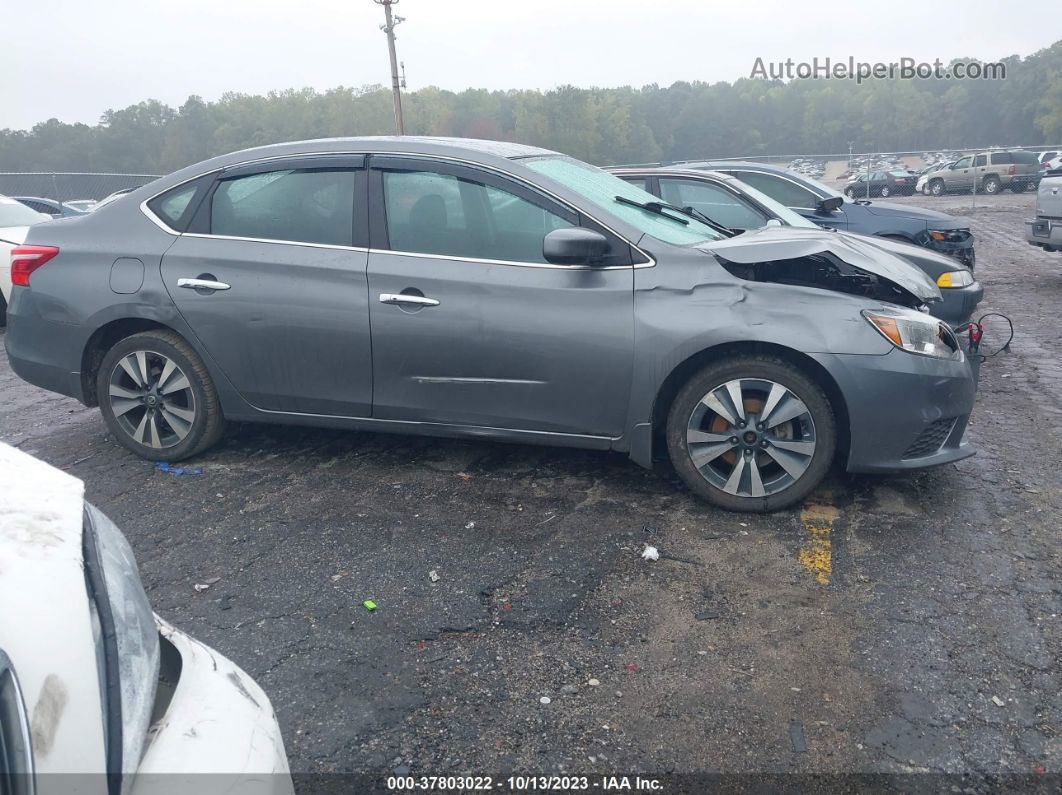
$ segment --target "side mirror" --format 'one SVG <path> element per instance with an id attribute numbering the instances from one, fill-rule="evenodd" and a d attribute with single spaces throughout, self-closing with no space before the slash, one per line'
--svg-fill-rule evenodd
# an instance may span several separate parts
<path id="1" fill-rule="evenodd" d="M 843 205 L 844 201 L 843 197 L 838 196 L 834 196 L 819 200 L 817 207 L 818 212 L 833 212 L 839 210 Z"/>
<path id="2" fill-rule="evenodd" d="M 768 219 L 765 225 L 767 227 L 779 227 L 783 226 L 782 222 L 779 219 L 773 218 Z"/>
<path id="3" fill-rule="evenodd" d="M 609 244 L 605 236 L 594 230 L 578 227 L 555 229 L 544 236 L 543 243 L 543 255 L 547 262 L 560 265 L 582 265 L 593 264 L 601 260 L 609 251 Z"/>

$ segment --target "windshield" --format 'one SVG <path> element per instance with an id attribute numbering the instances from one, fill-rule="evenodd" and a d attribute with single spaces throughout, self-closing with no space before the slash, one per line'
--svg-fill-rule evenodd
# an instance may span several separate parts
<path id="1" fill-rule="evenodd" d="M 51 216 L 38 212 L 11 198 L 0 196 L 0 227 L 9 227 L 26 226 L 38 223 L 45 220 L 50 220 Z"/>
<path id="2" fill-rule="evenodd" d="M 764 207 L 785 224 L 794 227 L 820 229 L 818 225 L 802 216 L 759 190 L 735 177 L 728 177 L 737 189 Z"/>
<path id="3" fill-rule="evenodd" d="M 524 162 L 528 167 L 574 191 L 597 207 L 634 226 L 644 233 L 665 242 L 680 245 L 687 245 L 723 239 L 724 235 L 694 218 L 678 215 L 681 221 L 638 207 L 615 201 L 618 195 L 640 204 L 659 202 L 657 197 L 601 169 L 568 157 L 545 157 Z"/>

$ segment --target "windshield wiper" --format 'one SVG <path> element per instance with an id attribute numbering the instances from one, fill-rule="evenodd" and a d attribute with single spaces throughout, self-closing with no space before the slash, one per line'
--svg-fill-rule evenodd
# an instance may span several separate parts
<path id="1" fill-rule="evenodd" d="M 617 202 L 648 211 L 681 224 L 688 226 L 689 222 L 686 218 L 678 217 L 667 211 L 671 211 L 685 215 L 688 215 L 680 209 L 660 202 L 639 202 L 617 194 L 613 199 Z"/>
<path id="2" fill-rule="evenodd" d="M 731 237 L 737 234 L 735 230 L 724 226 L 715 221 L 700 211 L 690 206 L 680 208 L 673 208 L 709 226 L 715 230 L 723 234 Z"/>

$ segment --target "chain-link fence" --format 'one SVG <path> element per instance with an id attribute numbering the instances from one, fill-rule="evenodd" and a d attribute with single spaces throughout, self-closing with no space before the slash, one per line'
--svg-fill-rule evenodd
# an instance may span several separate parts
<path id="1" fill-rule="evenodd" d="M 139 187 L 157 178 L 157 175 L 137 174 L 49 172 L 0 172 L 0 195 L 26 197 L 36 197 L 65 202 L 74 201 L 97 201 L 117 191 Z"/>

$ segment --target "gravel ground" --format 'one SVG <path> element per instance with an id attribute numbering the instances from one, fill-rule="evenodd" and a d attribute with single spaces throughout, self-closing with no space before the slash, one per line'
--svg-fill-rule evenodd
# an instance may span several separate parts
<path id="1" fill-rule="evenodd" d="M 983 307 L 1015 318 L 1014 348 L 986 362 L 970 434 L 980 455 L 936 470 L 896 477 L 831 477 L 804 508 L 761 517 L 718 512 L 687 495 L 672 475 L 645 472 L 616 454 L 292 428 L 240 426 L 200 460 L 202 475 L 166 475 L 117 446 L 95 411 L 21 383 L 0 356 L 0 437 L 86 480 L 88 496 L 124 528 L 136 552 L 149 596 L 158 613 L 238 662 L 264 686 L 280 717 L 293 771 L 437 774 L 578 773 L 959 773 L 974 776 L 1033 776 L 1062 772 L 1062 673 L 1059 660 L 1062 367 L 1055 312 L 1062 304 L 1062 256 L 1033 249 L 1021 237 L 1033 196 L 982 197 L 971 215 L 969 197 L 899 199 L 968 216 L 978 242 L 978 274 L 988 293 Z M 647 541 L 662 551 L 657 563 L 639 559 Z M 192 586 L 215 576 L 221 580 L 200 594 Z"/>

